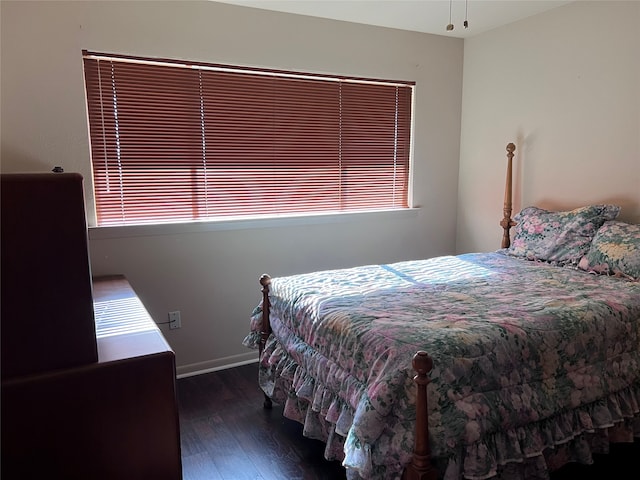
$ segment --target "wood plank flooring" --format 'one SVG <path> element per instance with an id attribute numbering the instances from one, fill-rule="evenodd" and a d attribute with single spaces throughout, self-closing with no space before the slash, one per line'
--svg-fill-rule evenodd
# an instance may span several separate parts
<path id="1" fill-rule="evenodd" d="M 323 443 L 303 437 L 301 425 L 282 416 L 282 408 L 274 405 L 273 410 L 264 410 L 262 406 L 263 396 L 257 385 L 257 363 L 216 372 L 179 379 L 177 383 L 184 480 L 346 480 L 345 471 L 338 462 L 329 462 L 323 458 Z M 611 455 L 597 457 L 592 466 L 569 465 L 554 474 L 552 480 L 637 480 L 640 476 L 640 441 L 633 444 L 613 445 Z"/>

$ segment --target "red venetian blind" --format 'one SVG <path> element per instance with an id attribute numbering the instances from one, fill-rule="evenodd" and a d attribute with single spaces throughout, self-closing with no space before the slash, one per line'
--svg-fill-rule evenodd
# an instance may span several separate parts
<path id="1" fill-rule="evenodd" d="M 215 65 L 192 64 L 83 52 L 91 148 L 98 225 L 121 225 L 172 222 L 272 214 L 331 212 L 407 207 L 412 93 L 412 83 L 353 79 Z"/>

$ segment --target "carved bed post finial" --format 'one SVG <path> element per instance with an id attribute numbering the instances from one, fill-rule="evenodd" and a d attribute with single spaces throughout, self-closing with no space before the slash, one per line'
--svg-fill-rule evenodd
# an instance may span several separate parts
<path id="1" fill-rule="evenodd" d="M 508 160 L 503 211 L 503 218 L 500 223 L 503 229 L 503 236 L 501 246 L 501 248 L 508 248 L 510 245 L 510 228 L 516 224 L 511 218 L 512 208 L 512 161 L 514 156 L 514 152 L 516 148 L 514 143 L 509 143 L 506 148 Z"/>
<path id="2" fill-rule="evenodd" d="M 418 351 L 413 358 L 413 367 L 417 374 L 414 379 L 417 386 L 416 405 L 416 425 L 414 449 L 411 462 L 404 471 L 403 476 L 403 480 L 436 480 L 437 473 L 431 463 L 429 442 L 428 419 L 427 394 L 427 386 L 430 381 L 428 374 L 431 371 L 433 364 L 431 357 L 424 351 Z"/>
<path id="3" fill-rule="evenodd" d="M 267 340 L 272 331 L 270 324 L 270 317 L 269 319 L 270 312 L 269 291 L 269 287 L 271 283 L 271 277 L 267 274 L 263 274 L 260 278 L 261 290 L 263 295 L 262 308 L 262 318 L 260 334 L 259 349 L 259 359 L 261 359 L 263 350 L 264 350 Z M 272 408 L 272 402 L 265 392 L 263 406 L 266 410 Z"/>

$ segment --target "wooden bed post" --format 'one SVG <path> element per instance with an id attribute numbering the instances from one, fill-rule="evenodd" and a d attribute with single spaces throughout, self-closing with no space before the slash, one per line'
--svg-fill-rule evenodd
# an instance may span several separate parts
<path id="1" fill-rule="evenodd" d="M 267 274 L 263 274 L 260 278 L 261 290 L 263 295 L 262 308 L 262 317 L 259 347 L 259 359 L 261 359 L 263 350 L 264 350 L 267 340 L 272 331 L 270 324 L 270 317 L 269 286 L 271 282 L 271 277 Z M 263 407 L 266 409 L 272 409 L 272 401 L 265 393 L 264 398 Z"/>
<path id="2" fill-rule="evenodd" d="M 416 424 L 414 449 L 411 463 L 408 465 L 403 473 L 403 480 L 436 480 L 437 476 L 437 472 L 431 463 L 431 459 L 429 443 L 427 398 L 427 386 L 430 380 L 427 374 L 431 371 L 433 365 L 433 361 L 425 351 L 418 351 L 413 359 L 413 367 L 417 374 L 414 379 L 417 386 L 416 405 Z"/>
<path id="3" fill-rule="evenodd" d="M 500 223 L 503 228 L 503 236 L 501 246 L 501 248 L 508 248 L 510 245 L 510 228 L 516 224 L 511 218 L 512 208 L 512 161 L 516 147 L 514 143 L 509 143 L 506 148 L 508 160 L 504 200 L 503 213 L 504 216 Z"/>

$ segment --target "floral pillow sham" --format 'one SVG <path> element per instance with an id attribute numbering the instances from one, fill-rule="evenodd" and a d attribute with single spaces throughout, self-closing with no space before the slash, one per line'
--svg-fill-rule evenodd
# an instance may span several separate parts
<path id="1" fill-rule="evenodd" d="M 579 261 L 578 268 L 600 274 L 620 276 L 640 281 L 640 224 L 630 224 L 618 221 L 606 221 L 594 236 L 589 252 Z"/>
<path id="2" fill-rule="evenodd" d="M 576 266 L 589 250 L 591 242 L 599 228 L 608 220 L 614 220 L 619 213 L 621 207 L 613 205 L 590 205 L 567 211 L 552 212 L 536 207 L 526 207 L 513 218 L 517 222 L 514 231 L 514 238 L 506 252 L 507 254 L 529 260 L 544 261 L 563 266 L 568 265 Z"/>

